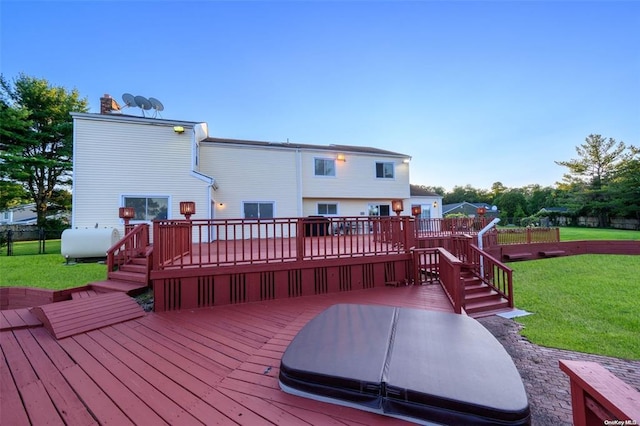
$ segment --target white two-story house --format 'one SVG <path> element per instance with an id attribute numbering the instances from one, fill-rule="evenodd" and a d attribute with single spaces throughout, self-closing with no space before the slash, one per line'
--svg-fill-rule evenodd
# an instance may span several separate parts
<path id="1" fill-rule="evenodd" d="M 101 114 L 74 113 L 74 170 L 72 227 L 112 227 L 123 231 L 123 222 L 118 216 L 118 207 L 134 207 L 136 214 L 133 223 L 158 219 L 182 219 L 178 206 L 181 201 L 194 201 L 197 209 L 192 219 L 269 218 L 275 217 L 392 215 L 391 200 L 402 199 L 406 207 L 403 214 L 411 215 L 411 208 L 409 177 L 410 157 L 404 154 L 368 147 L 340 145 L 316 145 L 281 142 L 276 143 L 227 139 L 209 136 L 206 123 L 149 118 L 122 114 L 114 101 L 106 95 L 101 101 Z"/>

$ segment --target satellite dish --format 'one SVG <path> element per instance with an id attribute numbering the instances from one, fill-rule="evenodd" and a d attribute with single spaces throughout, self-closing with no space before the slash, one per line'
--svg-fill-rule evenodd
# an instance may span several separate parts
<path id="1" fill-rule="evenodd" d="M 491 208 L 491 210 L 495 212 L 498 209 L 496 205 L 493 205 Z"/>
<path id="2" fill-rule="evenodd" d="M 144 110 L 147 110 L 151 109 L 152 105 L 150 101 L 146 98 L 142 96 L 135 96 L 134 100 L 137 106 Z"/>
<path id="3" fill-rule="evenodd" d="M 131 107 L 136 106 L 136 102 L 134 96 L 129 93 L 124 93 L 122 96 L 122 98 L 126 106 Z"/>
<path id="4" fill-rule="evenodd" d="M 164 106 L 163 105 L 158 99 L 151 97 L 148 98 L 148 99 L 153 109 L 157 110 L 158 111 L 162 111 L 164 110 Z"/>

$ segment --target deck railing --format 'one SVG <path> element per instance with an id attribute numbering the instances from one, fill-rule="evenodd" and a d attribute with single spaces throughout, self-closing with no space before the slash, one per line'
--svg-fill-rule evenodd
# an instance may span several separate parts
<path id="1" fill-rule="evenodd" d="M 509 302 L 509 307 L 514 308 L 512 274 L 512 270 L 497 259 L 480 249 L 474 244 L 469 244 L 470 262 L 470 266 L 475 275 Z"/>
<path id="2" fill-rule="evenodd" d="M 194 220 L 166 220 L 154 222 L 154 270 L 169 268 L 179 268 L 199 266 L 219 266 L 285 262 L 289 261 L 406 253 L 413 247 L 415 237 L 412 217 L 359 217 L 317 217 L 295 218 Z"/>
<path id="3" fill-rule="evenodd" d="M 464 306 L 464 283 L 461 276 L 462 261 L 444 248 L 417 248 L 413 250 L 414 272 L 414 284 L 431 283 L 435 283 L 439 282 L 442 286 L 454 309 L 454 313 L 461 313 Z"/>
<path id="4" fill-rule="evenodd" d="M 489 221 L 486 217 L 476 217 L 474 218 L 446 218 L 442 219 L 436 218 L 418 218 L 415 225 L 416 237 L 425 236 L 433 237 L 442 236 L 449 236 L 453 234 L 463 234 L 476 233 L 483 229 Z"/>
<path id="5" fill-rule="evenodd" d="M 149 225 L 144 223 L 128 229 L 126 235 L 107 251 L 107 271 L 110 272 L 117 270 L 131 259 L 137 257 L 145 255 L 149 245 Z"/>
<path id="6" fill-rule="evenodd" d="M 521 244 L 540 243 L 551 243 L 560 241 L 559 228 L 542 228 L 533 227 L 529 228 L 497 228 L 497 245 Z"/>

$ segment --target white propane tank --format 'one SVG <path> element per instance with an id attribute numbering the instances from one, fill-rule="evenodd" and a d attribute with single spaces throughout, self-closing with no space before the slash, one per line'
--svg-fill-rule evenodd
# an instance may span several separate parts
<path id="1" fill-rule="evenodd" d="M 80 259 L 81 258 L 102 258 L 106 257 L 106 252 L 119 241 L 120 237 L 118 230 L 114 228 L 86 228 L 84 229 L 67 229 L 63 231 L 61 238 L 61 254 L 66 258 Z"/>

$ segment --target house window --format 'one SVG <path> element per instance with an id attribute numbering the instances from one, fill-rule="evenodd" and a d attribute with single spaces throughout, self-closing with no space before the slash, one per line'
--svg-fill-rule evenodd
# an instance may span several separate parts
<path id="1" fill-rule="evenodd" d="M 389 179 L 394 179 L 394 163 L 390 162 L 376 162 L 376 178 Z"/>
<path id="2" fill-rule="evenodd" d="M 317 158 L 313 161 L 315 161 L 315 176 L 335 176 L 335 159 L 329 159 Z"/>
<path id="3" fill-rule="evenodd" d="M 322 215 L 337 215 L 337 204 L 333 203 L 319 203 L 317 206 L 317 214 Z"/>
<path id="4" fill-rule="evenodd" d="M 390 205 L 386 204 L 369 204 L 368 209 L 368 215 L 371 216 L 390 216 L 391 210 Z"/>
<path id="5" fill-rule="evenodd" d="M 243 205 L 244 218 L 249 219 L 259 219 L 274 218 L 274 202 L 244 202 Z"/>
<path id="6" fill-rule="evenodd" d="M 124 207 L 133 207 L 135 211 L 135 215 L 133 220 L 149 221 L 158 220 L 164 220 L 168 218 L 169 197 L 124 197 Z"/>

